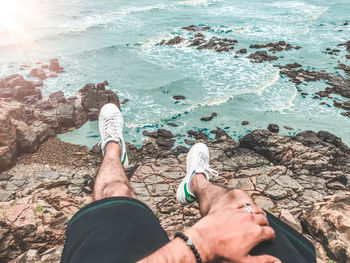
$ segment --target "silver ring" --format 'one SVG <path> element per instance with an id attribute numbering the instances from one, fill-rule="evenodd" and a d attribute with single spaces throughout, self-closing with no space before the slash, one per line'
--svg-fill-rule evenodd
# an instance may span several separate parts
<path id="1" fill-rule="evenodd" d="M 251 204 L 245 204 L 244 208 L 251 214 L 253 214 L 253 212 L 251 208 L 248 206 Z"/>

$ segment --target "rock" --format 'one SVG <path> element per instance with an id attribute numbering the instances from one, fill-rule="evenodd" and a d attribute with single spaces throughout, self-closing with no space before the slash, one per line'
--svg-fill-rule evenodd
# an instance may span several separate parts
<path id="1" fill-rule="evenodd" d="M 52 59 L 51 61 L 50 59 L 50 64 L 48 68 L 51 71 L 57 73 L 63 73 L 65 72 L 63 68 L 61 67 L 60 67 L 58 59 Z"/>
<path id="2" fill-rule="evenodd" d="M 268 130 L 272 131 L 270 132 L 278 133 L 279 131 L 279 126 L 276 124 L 269 124 L 268 126 Z"/>
<path id="3" fill-rule="evenodd" d="M 216 114 L 215 112 L 210 115 L 212 116 L 207 117 L 203 117 L 199 120 L 204 121 L 209 121 L 213 119 L 213 118 L 217 116 L 217 112 Z"/>
<path id="4" fill-rule="evenodd" d="M 17 142 L 16 131 L 15 126 L 14 126 L 12 121 L 11 121 L 9 112 L 2 109 L 1 108 L 0 115 L 0 171 L 10 167 L 11 166 L 16 162 L 17 156 Z"/>
<path id="5" fill-rule="evenodd" d="M 165 139 L 161 137 L 159 139 L 158 137 L 156 141 L 159 146 L 163 148 L 168 148 L 166 149 L 172 148 L 175 141 L 174 139 Z"/>
<path id="6" fill-rule="evenodd" d="M 344 195 L 327 197 L 323 202 L 316 203 L 309 209 L 302 213 L 302 223 L 310 232 L 313 237 L 325 247 L 328 256 L 332 259 L 337 262 L 343 263 L 347 262 L 350 257 L 350 238 L 348 234 L 350 230 L 350 195 Z"/>
<path id="7" fill-rule="evenodd" d="M 146 136 L 154 138 L 158 138 L 158 132 L 156 131 L 157 132 L 153 132 L 143 131 L 143 135 Z"/>
<path id="8" fill-rule="evenodd" d="M 174 123 L 168 122 L 167 125 L 173 127 L 178 127 L 178 125 Z"/>
<path id="9" fill-rule="evenodd" d="M 162 138 L 169 139 L 174 137 L 174 136 L 170 131 L 163 129 L 158 129 L 157 134 L 158 132 L 158 139 L 159 137 Z"/>
<path id="10" fill-rule="evenodd" d="M 241 49 L 236 52 L 238 54 L 246 54 L 247 53 L 247 49 L 243 48 L 245 49 Z"/>
<path id="11" fill-rule="evenodd" d="M 280 214 L 279 219 L 287 224 L 296 230 L 301 233 L 302 232 L 302 228 L 300 222 L 294 218 L 294 217 L 288 210 L 284 209 L 280 211 Z"/>
<path id="12" fill-rule="evenodd" d="M 16 129 L 17 147 L 18 153 L 32 153 L 36 152 L 39 146 L 39 143 L 37 134 L 25 123 L 20 121 L 14 120 L 12 120 L 13 123 Z"/>
<path id="13" fill-rule="evenodd" d="M 204 38 L 204 35 L 201 33 L 197 33 L 193 36 L 195 36 L 195 38 Z"/>
<path id="14" fill-rule="evenodd" d="M 181 28 L 190 32 L 202 31 L 206 31 L 210 29 L 210 27 L 208 26 L 197 27 L 194 25 L 189 25 L 191 26 L 183 27 Z"/>
<path id="15" fill-rule="evenodd" d="M 193 140 L 185 139 L 184 141 L 186 144 L 191 146 L 195 144 L 195 140 Z"/>
<path id="16" fill-rule="evenodd" d="M 247 121 L 242 121 L 242 125 L 244 126 L 249 125 L 249 122 Z"/>
<path id="17" fill-rule="evenodd" d="M 95 121 L 98 120 L 99 110 L 95 108 L 90 108 L 87 114 L 87 118 L 91 121 Z"/>
<path id="18" fill-rule="evenodd" d="M 279 58 L 275 56 L 271 56 L 265 51 L 257 51 L 254 53 L 249 55 L 248 58 L 252 60 L 250 61 L 257 63 L 261 63 L 265 61 L 269 61 L 276 60 Z"/>
<path id="19" fill-rule="evenodd" d="M 295 129 L 289 126 L 283 126 L 285 129 L 289 130 L 293 130 Z"/>
<path id="20" fill-rule="evenodd" d="M 35 132 L 38 137 L 38 140 L 40 144 L 44 142 L 50 137 L 54 136 L 55 134 L 48 124 L 43 123 L 42 121 L 37 121 L 37 120 L 33 122 L 30 127 Z"/>
<path id="21" fill-rule="evenodd" d="M 173 99 L 176 100 L 184 100 L 185 98 L 185 96 L 180 95 L 177 95 L 173 96 Z"/>
<path id="22" fill-rule="evenodd" d="M 165 44 L 166 45 L 177 45 L 184 41 L 184 38 L 180 37 L 181 36 L 177 36 L 172 39 L 168 40 Z"/>
<path id="23" fill-rule="evenodd" d="M 58 101 L 56 102 L 66 103 L 67 101 L 64 95 L 64 92 L 60 91 L 56 91 L 58 92 L 55 92 L 49 95 L 49 96 L 50 99 L 54 99 Z"/>
<path id="24" fill-rule="evenodd" d="M 273 51 L 273 52 L 285 50 L 289 50 L 293 48 L 295 49 L 299 49 L 302 47 L 294 47 L 284 41 L 278 41 L 280 42 L 275 42 L 264 44 L 258 45 L 260 44 L 251 45 L 248 47 L 253 48 L 259 49 L 262 48 L 270 48 L 269 51 Z"/>
<path id="25" fill-rule="evenodd" d="M 72 127 L 75 125 L 75 108 L 73 103 L 65 102 L 67 103 L 59 103 L 59 105 L 57 108 L 56 115 L 57 113 L 57 119 L 58 125 L 65 128 Z"/>
<path id="26" fill-rule="evenodd" d="M 122 105 L 127 103 L 128 101 L 129 103 L 129 99 L 124 99 L 120 104 Z"/>
<path id="27" fill-rule="evenodd" d="M 30 71 L 29 75 L 32 77 L 39 78 L 37 79 L 44 80 L 48 78 L 44 70 L 38 68 L 34 68 Z"/>

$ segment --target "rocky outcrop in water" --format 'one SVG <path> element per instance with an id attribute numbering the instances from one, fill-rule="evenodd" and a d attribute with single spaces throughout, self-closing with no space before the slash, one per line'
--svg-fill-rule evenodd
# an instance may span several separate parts
<path id="1" fill-rule="evenodd" d="M 105 103 L 114 103 L 119 107 L 119 98 L 113 91 L 105 89 L 105 85 L 101 83 L 96 86 L 93 84 L 88 84 L 81 89 L 73 96 L 65 98 L 64 93 L 60 91 L 53 93 L 47 98 L 43 98 L 37 82 L 28 81 L 22 76 L 17 74 L 0 80 L 0 170 L 4 170 L 15 164 L 18 155 L 26 153 L 31 153 L 36 151 L 41 143 L 58 133 L 64 132 L 68 130 L 80 127 L 88 120 L 97 120 L 99 111 Z"/>

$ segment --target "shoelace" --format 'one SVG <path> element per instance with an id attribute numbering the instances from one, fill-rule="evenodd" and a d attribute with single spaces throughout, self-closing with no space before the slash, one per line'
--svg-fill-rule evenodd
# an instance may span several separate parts
<path id="1" fill-rule="evenodd" d="M 119 132 L 118 133 L 117 136 L 119 137 L 121 132 L 119 131 L 118 127 L 120 126 L 118 123 L 118 119 L 116 118 L 106 118 L 104 127 L 103 132 L 104 133 L 102 137 L 101 135 L 101 142 L 100 140 L 99 144 L 102 144 L 102 138 L 107 138 L 112 137 L 110 138 L 116 137 L 115 135 L 115 131 Z"/>
<path id="2" fill-rule="evenodd" d="M 207 157 L 201 153 L 199 153 L 200 156 L 199 161 L 196 166 L 198 167 L 202 167 L 204 170 L 208 175 L 208 176 L 210 180 L 211 176 L 218 176 L 218 172 L 215 170 L 209 167 L 209 161 Z"/>

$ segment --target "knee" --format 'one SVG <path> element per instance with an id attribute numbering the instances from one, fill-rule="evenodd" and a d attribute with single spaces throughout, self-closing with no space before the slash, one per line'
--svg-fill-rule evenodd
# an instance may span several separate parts
<path id="1" fill-rule="evenodd" d="M 132 190 L 130 186 L 123 183 L 115 182 L 111 183 L 108 184 L 103 187 L 102 187 L 101 191 L 94 193 L 94 199 L 97 200 L 110 197 L 130 197 L 135 198 L 135 195 Z"/>

